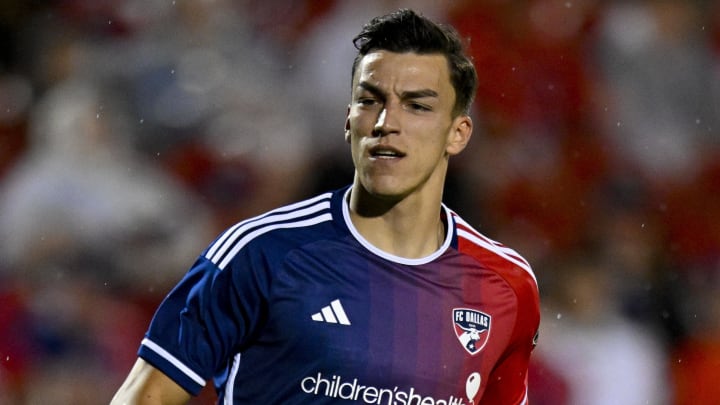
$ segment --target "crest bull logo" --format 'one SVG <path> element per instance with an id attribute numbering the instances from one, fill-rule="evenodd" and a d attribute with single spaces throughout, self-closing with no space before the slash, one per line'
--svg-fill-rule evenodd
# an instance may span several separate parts
<path id="1" fill-rule="evenodd" d="M 491 316 L 482 312 L 476 310 L 464 308 L 455 308 L 453 311 L 453 324 L 456 335 L 458 339 L 468 353 L 473 355 L 481 351 L 488 341 L 490 330 L 491 320 Z"/>

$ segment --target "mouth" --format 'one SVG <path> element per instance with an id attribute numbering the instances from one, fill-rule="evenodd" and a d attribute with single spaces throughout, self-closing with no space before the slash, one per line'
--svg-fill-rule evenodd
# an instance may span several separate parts
<path id="1" fill-rule="evenodd" d="M 385 145 L 378 145 L 370 148 L 369 153 L 370 157 L 374 159 L 394 159 L 401 158 L 405 156 L 405 154 L 393 147 Z"/>

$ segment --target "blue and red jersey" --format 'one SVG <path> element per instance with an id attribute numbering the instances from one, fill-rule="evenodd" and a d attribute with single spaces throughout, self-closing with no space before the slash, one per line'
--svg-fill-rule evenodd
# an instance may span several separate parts
<path id="1" fill-rule="evenodd" d="M 359 234 L 350 221 L 346 188 L 278 209 L 234 225 L 213 241 L 160 306 L 139 349 L 139 355 L 195 395 L 211 380 L 223 404 L 317 404 L 348 403 L 392 405 L 403 404 L 521 404 L 527 403 L 527 368 L 539 323 L 539 299 L 536 280 L 528 263 L 514 251 L 481 235 L 447 207 L 441 208 L 448 233 L 439 251 L 420 259 L 401 258 L 376 249 Z"/>

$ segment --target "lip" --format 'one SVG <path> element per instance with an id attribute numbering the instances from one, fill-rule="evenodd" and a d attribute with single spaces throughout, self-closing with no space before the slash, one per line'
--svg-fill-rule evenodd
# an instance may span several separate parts
<path id="1" fill-rule="evenodd" d="M 397 159 L 405 157 L 405 153 L 394 147 L 389 145 L 376 145 L 368 148 L 368 154 L 371 159 Z"/>

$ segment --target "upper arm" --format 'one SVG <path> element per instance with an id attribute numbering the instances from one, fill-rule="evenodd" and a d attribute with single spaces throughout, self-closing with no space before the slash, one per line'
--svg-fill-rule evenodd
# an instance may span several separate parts
<path id="1" fill-rule="evenodd" d="M 500 362 L 489 376 L 487 386 L 480 404 L 527 404 L 528 378 L 528 367 L 530 355 L 530 350 L 526 347 L 518 347 Z"/>
<path id="2" fill-rule="evenodd" d="M 117 392 L 111 401 L 111 405 L 178 405 L 185 404 L 191 397 L 189 393 L 163 373 L 139 357 L 126 379 Z"/>
<path id="3" fill-rule="evenodd" d="M 514 290 L 517 298 L 515 305 L 515 326 L 506 350 L 488 378 L 487 386 L 481 403 L 494 404 L 498 403 L 507 404 L 527 404 L 528 380 L 528 371 L 531 354 L 537 341 L 537 336 L 540 320 L 540 311 L 539 292 L 534 278 L 527 273 L 518 271 L 509 275 L 506 279 Z"/>

